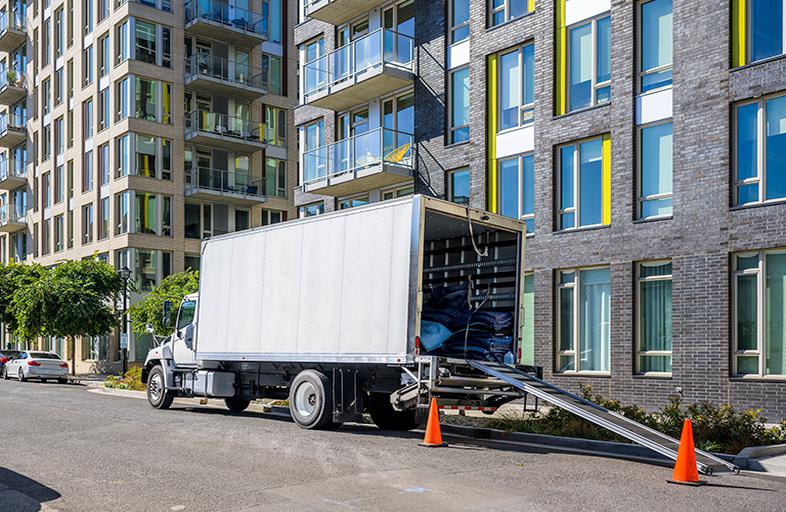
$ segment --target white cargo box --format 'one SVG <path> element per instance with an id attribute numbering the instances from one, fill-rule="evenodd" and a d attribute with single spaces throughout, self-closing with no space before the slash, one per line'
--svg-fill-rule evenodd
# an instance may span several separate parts
<path id="1" fill-rule="evenodd" d="M 477 234 L 494 229 L 514 234 L 518 244 L 514 251 L 518 268 L 523 260 L 523 224 L 515 220 L 468 209 L 454 204 L 418 195 L 223 236 L 204 241 L 202 251 L 196 343 L 197 359 L 203 361 L 355 362 L 400 364 L 415 361 L 415 337 L 419 334 L 419 312 L 422 296 L 419 292 L 425 267 L 429 265 L 423 249 L 428 243 L 425 218 L 434 218 L 434 233 L 467 235 L 469 211 Z"/>

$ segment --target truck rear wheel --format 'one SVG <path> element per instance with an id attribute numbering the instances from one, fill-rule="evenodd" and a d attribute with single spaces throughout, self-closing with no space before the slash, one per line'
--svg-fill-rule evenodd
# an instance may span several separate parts
<path id="1" fill-rule="evenodd" d="M 390 402 L 390 396 L 383 393 L 372 393 L 369 399 L 368 411 L 373 421 L 379 428 L 384 430 L 405 431 L 412 430 L 418 426 L 415 409 L 411 409 L 402 411 L 396 411 Z"/>
<path id="2" fill-rule="evenodd" d="M 243 412 L 248 408 L 250 404 L 250 400 L 243 399 L 235 397 L 231 397 L 229 398 L 225 398 L 225 404 L 228 409 L 233 412 Z"/>
<path id="3" fill-rule="evenodd" d="M 327 376 L 320 372 L 313 370 L 304 370 L 297 375 L 291 384 L 289 396 L 289 407 L 292 418 L 298 426 L 308 429 L 327 429 L 336 427 L 333 421 L 333 398 L 331 382 Z"/>
<path id="4" fill-rule="evenodd" d="M 165 389 L 165 381 L 163 369 L 160 365 L 156 365 L 150 372 L 147 385 L 147 398 L 149 402 L 154 408 L 161 409 L 168 409 L 171 405 L 175 397 L 174 393 Z"/>

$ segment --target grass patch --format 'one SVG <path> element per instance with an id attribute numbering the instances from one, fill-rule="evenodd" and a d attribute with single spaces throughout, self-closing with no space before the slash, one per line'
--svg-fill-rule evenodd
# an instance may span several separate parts
<path id="1" fill-rule="evenodd" d="M 706 451 L 735 454 L 747 447 L 786 443 L 786 420 L 774 427 L 766 427 L 766 420 L 758 409 L 736 410 L 729 404 L 715 405 L 703 402 L 684 406 L 680 397 L 670 397 L 668 405 L 657 411 L 649 412 L 636 405 L 625 405 L 616 400 L 609 400 L 599 395 L 592 395 L 591 386 L 582 387 L 581 396 L 611 410 L 679 440 L 684 419 L 692 418 L 694 437 L 697 447 Z M 491 427 L 511 432 L 521 432 L 617 442 L 631 442 L 590 422 L 561 409 L 554 407 L 544 414 L 536 413 L 525 417 L 510 414 L 491 421 Z"/>

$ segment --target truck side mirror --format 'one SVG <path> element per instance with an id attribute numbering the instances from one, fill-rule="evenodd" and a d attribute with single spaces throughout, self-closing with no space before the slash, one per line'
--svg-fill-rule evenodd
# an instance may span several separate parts
<path id="1" fill-rule="evenodd" d="M 169 327 L 170 325 L 171 316 L 172 302 L 168 300 L 163 302 L 163 315 L 162 317 L 164 327 Z"/>

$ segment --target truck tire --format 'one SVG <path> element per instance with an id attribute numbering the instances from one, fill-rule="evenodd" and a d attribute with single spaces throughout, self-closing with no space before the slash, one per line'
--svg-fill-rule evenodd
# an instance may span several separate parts
<path id="1" fill-rule="evenodd" d="M 327 376 L 320 372 L 313 370 L 304 370 L 297 375 L 291 384 L 289 396 L 289 407 L 291 415 L 296 424 L 302 428 L 309 429 L 331 429 L 337 426 L 333 421 L 333 398 L 331 381 Z"/>
<path id="2" fill-rule="evenodd" d="M 232 412 L 236 412 L 237 413 L 245 411 L 250 405 L 250 400 L 247 400 L 236 397 L 232 397 L 228 398 L 225 398 L 225 404 L 228 409 Z"/>
<path id="3" fill-rule="evenodd" d="M 379 428 L 384 430 L 405 431 L 412 430 L 418 426 L 415 409 L 411 409 L 403 411 L 396 411 L 390 402 L 389 395 L 382 393 L 372 393 L 369 399 L 368 411 L 373 421 Z"/>
<path id="4" fill-rule="evenodd" d="M 163 368 L 159 365 L 155 365 L 150 372 L 147 385 L 147 398 L 151 406 L 158 409 L 168 409 L 171 405 L 175 397 L 175 392 L 165 390 L 165 381 Z"/>

